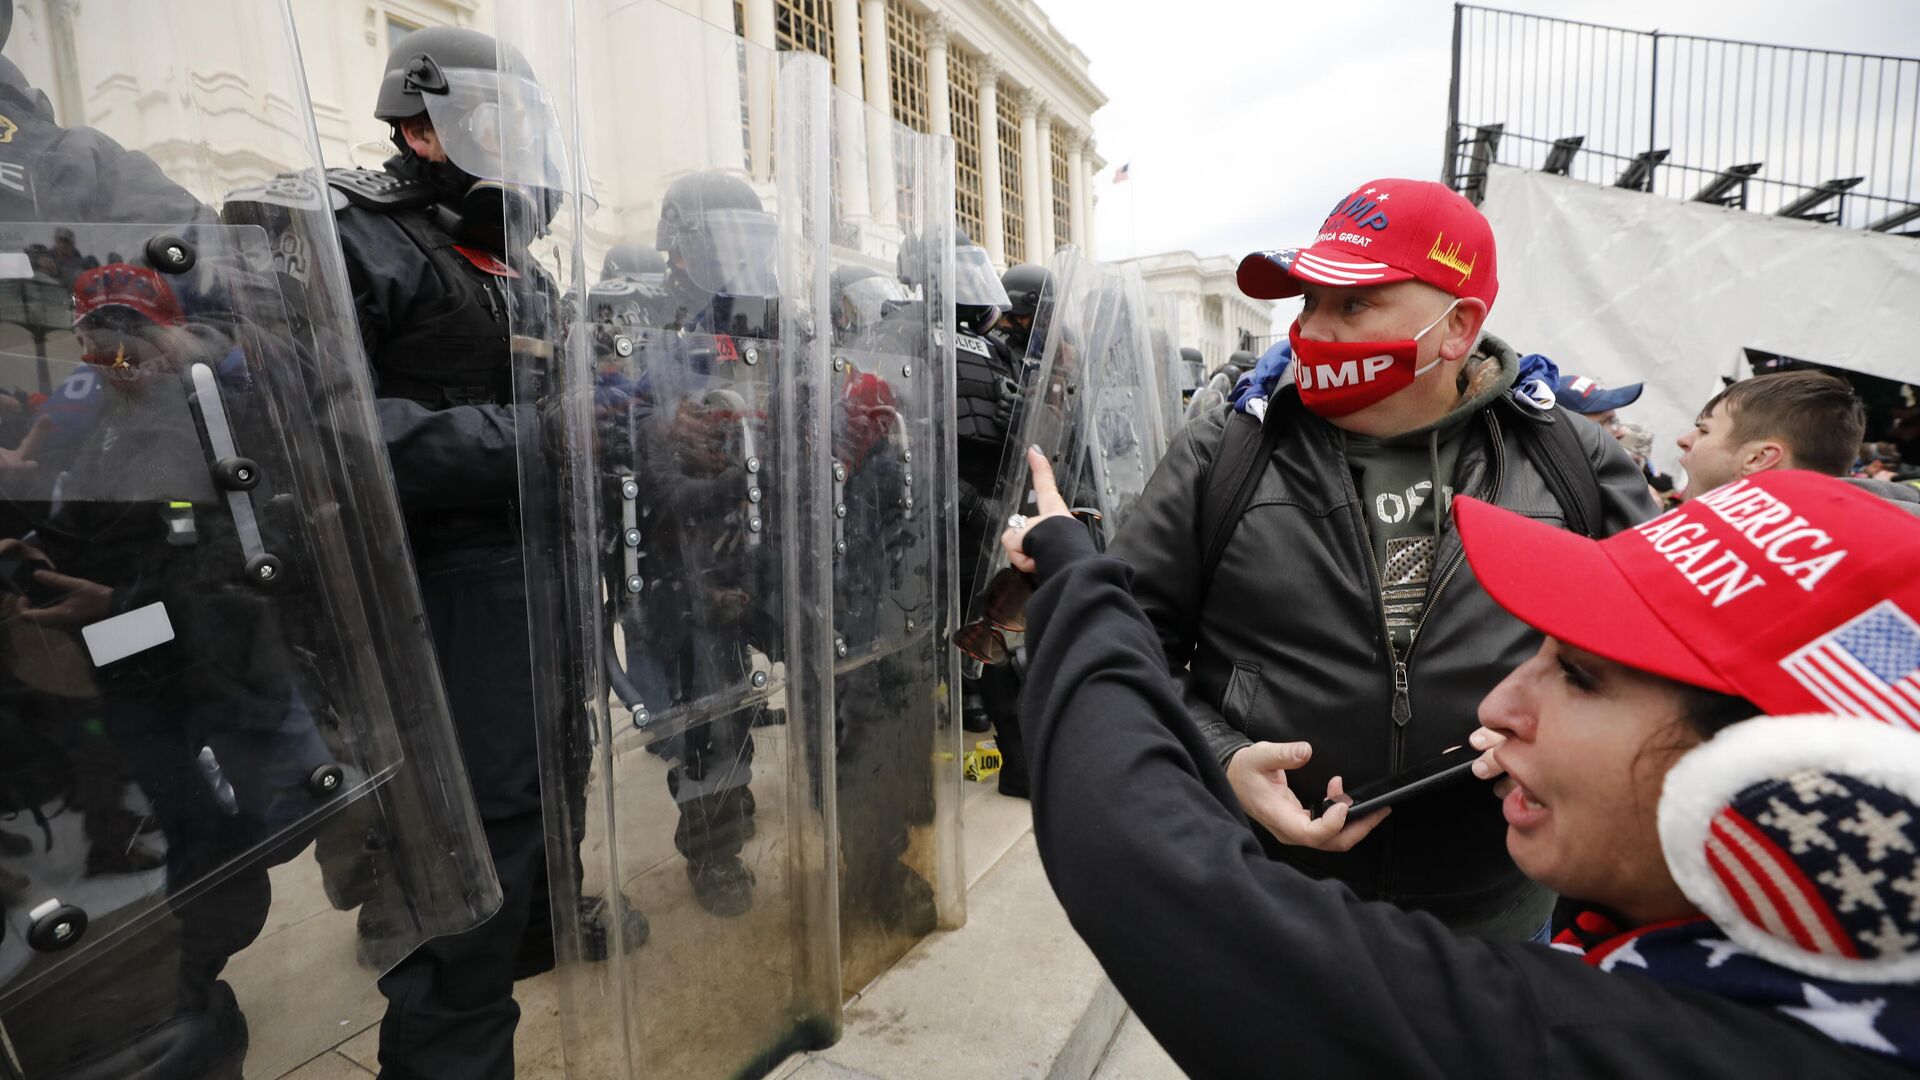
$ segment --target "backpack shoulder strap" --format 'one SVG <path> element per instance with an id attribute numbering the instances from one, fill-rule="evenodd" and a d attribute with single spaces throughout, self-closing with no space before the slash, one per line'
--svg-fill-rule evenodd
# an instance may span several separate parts
<path id="1" fill-rule="evenodd" d="M 1569 530 L 1599 540 L 1602 518 L 1602 496 L 1597 472 L 1579 439 L 1573 414 L 1556 405 L 1545 418 L 1521 416 L 1517 425 L 1522 446 L 1539 469 L 1550 491 L 1565 514 Z"/>
<path id="2" fill-rule="evenodd" d="M 1281 419 L 1269 411 L 1272 422 L 1263 422 L 1246 413 L 1234 412 L 1229 416 L 1222 442 L 1209 468 L 1200 506 L 1202 560 L 1199 595 L 1203 600 L 1210 590 L 1211 581 L 1238 520 L 1251 502 L 1264 466 L 1277 447 Z"/>

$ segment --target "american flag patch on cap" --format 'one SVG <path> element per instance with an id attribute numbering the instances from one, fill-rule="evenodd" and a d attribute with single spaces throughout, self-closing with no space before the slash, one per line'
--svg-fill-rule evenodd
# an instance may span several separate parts
<path id="1" fill-rule="evenodd" d="M 1920 731 L 1920 629 L 1910 617 L 1890 600 L 1880 602 L 1838 628 L 1810 642 L 1781 661 L 1781 667 L 1815 697 L 1836 712 L 1875 719 L 1902 728 Z"/>

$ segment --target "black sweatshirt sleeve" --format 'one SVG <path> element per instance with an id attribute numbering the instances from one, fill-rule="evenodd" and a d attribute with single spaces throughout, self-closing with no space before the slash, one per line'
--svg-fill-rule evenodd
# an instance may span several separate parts
<path id="1" fill-rule="evenodd" d="M 1095 554 L 1083 528 L 1056 518 L 1034 526 L 1025 548 L 1041 568 L 1042 585 L 1028 605 L 1030 664 L 1019 714 L 1031 756 L 1036 838 L 1049 879 L 1070 919 L 1137 1014 L 1180 1066 L 1194 1076 L 1475 1077 L 1726 1075 L 1748 1062 L 1746 1075 L 1836 1074 L 1835 1065 L 1866 1062 L 1774 1013 L 1589 967 L 1578 958 L 1541 947 L 1458 938 L 1431 917 L 1360 900 L 1339 883 L 1312 880 L 1264 856 L 1239 809 L 1227 782 L 1169 679 L 1157 634 L 1131 597 L 1126 564 Z"/>

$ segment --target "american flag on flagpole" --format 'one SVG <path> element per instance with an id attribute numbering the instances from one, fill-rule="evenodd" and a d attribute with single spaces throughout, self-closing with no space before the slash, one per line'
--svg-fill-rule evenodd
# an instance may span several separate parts
<path id="1" fill-rule="evenodd" d="M 1824 704 L 1838 712 L 1875 719 L 1896 726 L 1920 731 L 1920 626 L 1890 600 L 1881 602 L 1832 632 L 1820 636 L 1780 662 L 1783 669 Z"/>
<path id="2" fill-rule="evenodd" d="M 1127 181 L 1129 177 L 1130 163 L 1121 164 L 1114 172 L 1112 178 L 1112 183 L 1117 184 Z"/>

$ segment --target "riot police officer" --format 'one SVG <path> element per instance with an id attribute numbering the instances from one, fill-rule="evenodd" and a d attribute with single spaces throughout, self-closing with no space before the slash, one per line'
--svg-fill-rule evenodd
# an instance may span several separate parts
<path id="1" fill-rule="evenodd" d="M 964 602 L 975 594 L 982 547 L 998 530 L 994 491 L 1012 427 L 1024 350 L 1014 351 L 997 329 L 1015 305 L 993 271 L 986 252 L 957 233 L 955 287 L 957 335 L 955 348 L 957 465 L 960 594 Z M 983 682 L 970 680 L 963 686 L 962 719 L 968 731 L 985 732 L 994 725 Z"/>
<path id="2" fill-rule="evenodd" d="M 990 295 L 1004 306 L 993 321 L 980 323 L 977 306 L 970 319 L 964 306 L 957 312 L 963 331 L 956 345 L 956 410 L 958 421 L 961 597 L 969 602 L 983 585 L 978 579 L 982 546 L 998 533 L 1008 493 L 997 491 L 1007 444 L 1016 433 L 1017 412 L 1025 386 L 1033 321 L 1048 277 L 1044 267 L 1020 263 L 1004 273 L 989 294 L 987 282 L 961 270 L 964 260 L 956 253 L 956 304 L 966 305 L 969 280 L 977 296 Z M 965 680 L 962 705 L 963 724 L 972 732 L 993 729 L 1004 760 L 997 784 L 1002 794 L 1024 798 L 1027 794 L 1025 758 L 1016 717 L 1020 680 L 1012 665 L 989 667 L 979 677 Z"/>
<path id="3" fill-rule="evenodd" d="M 1242 375 L 1256 366 L 1258 359 L 1249 351 L 1235 350 L 1226 361 L 1212 372 L 1205 381 L 1188 399 L 1187 418 L 1192 419 L 1231 400 L 1236 386 Z"/>
<path id="4" fill-rule="evenodd" d="M 763 525 L 781 494 L 780 479 L 762 470 L 753 447 L 768 440 L 768 372 L 760 354 L 779 343 L 776 265 L 777 224 L 746 180 L 717 169 L 683 176 L 664 191 L 654 247 L 665 259 L 670 334 L 645 337 L 632 359 L 635 432 L 629 457 L 605 462 L 606 474 L 645 475 L 655 484 L 637 540 L 647 566 L 644 590 L 631 604 L 640 616 L 628 643 L 625 704 L 649 706 L 658 714 L 766 679 L 755 664 L 778 662 L 785 646 L 772 614 L 780 604 L 781 583 L 764 557 Z M 673 839 L 697 901 L 710 914 L 735 918 L 751 909 L 756 876 L 740 855 L 755 830 L 756 801 L 751 790 L 754 726 L 782 722 L 780 711 L 760 701 L 705 720 L 648 747 L 671 763 L 666 780 L 679 815 Z"/>
<path id="5" fill-rule="evenodd" d="M 1036 313 L 1043 295 L 1049 288 L 1051 277 L 1046 267 L 1030 263 L 1022 263 L 1009 268 L 1000 278 L 1009 300 L 1009 307 L 998 328 L 1000 335 L 1018 361 L 1027 358 Z"/>
<path id="6" fill-rule="evenodd" d="M 1206 377 L 1203 354 L 1198 348 L 1191 346 L 1180 346 L 1179 353 L 1181 366 L 1180 381 L 1183 405 L 1190 400 L 1203 383 Z"/>
<path id="7" fill-rule="evenodd" d="M 509 318 L 537 327 L 559 316 L 553 285 L 508 238 L 527 238 L 550 218 L 562 180 L 543 146 L 500 147 L 498 109 L 542 110 L 547 101 L 524 58 L 480 32 L 431 27 L 408 35 L 391 50 L 374 114 L 391 125 L 398 153 L 379 172 L 331 169 L 338 225 L 385 436 L 439 666 L 503 895 L 501 910 L 488 922 L 464 934 L 428 942 L 380 980 L 390 1006 L 380 1034 L 383 1075 L 393 1077 L 512 1076 L 513 978 L 552 965 L 526 589 L 515 502 L 518 483 Z M 629 943 L 645 939 L 644 922 L 621 904 Z M 362 909 L 363 930 L 382 915 L 371 905 Z"/>
<path id="8" fill-rule="evenodd" d="M 626 240 L 610 248 L 604 258 L 600 280 L 590 289 L 587 316 L 599 331 L 613 332 L 620 328 L 661 328 L 670 326 L 675 309 L 666 290 L 666 266 L 664 256 L 650 245 Z"/>

